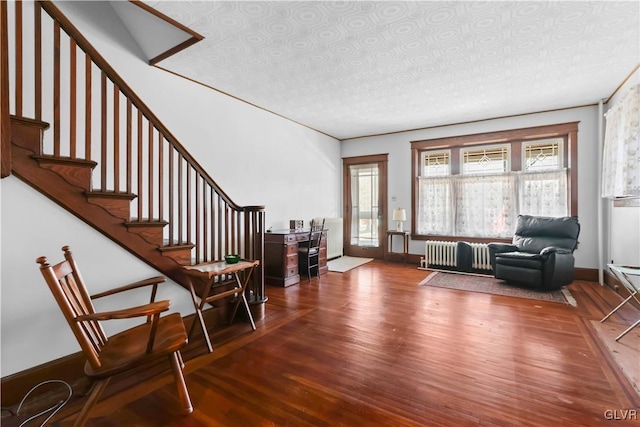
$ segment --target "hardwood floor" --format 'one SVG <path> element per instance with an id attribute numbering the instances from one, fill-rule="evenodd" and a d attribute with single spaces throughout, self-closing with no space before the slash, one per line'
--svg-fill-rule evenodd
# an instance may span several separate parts
<path id="1" fill-rule="evenodd" d="M 124 381 L 111 386 L 117 391 L 100 402 L 87 426 L 439 426 L 480 425 L 484 426 L 633 425 L 640 423 L 640 398 L 611 357 L 591 325 L 591 320 L 599 319 L 621 300 L 613 291 L 591 282 L 575 282 L 569 287 L 579 307 L 561 304 L 416 285 L 429 273 L 410 266 L 375 261 L 343 274 L 334 272 L 288 288 L 267 287 L 268 303 L 257 307 L 255 333 L 244 320 L 211 332 L 215 352 L 206 355 L 204 342 L 192 343 L 186 355 L 185 376 L 195 410 L 190 416 L 179 415 L 170 373 L 138 383 Z M 639 313 L 627 306 L 608 321 L 631 325 Z M 68 426 L 76 403 L 66 408 L 68 416 L 53 425 Z"/>

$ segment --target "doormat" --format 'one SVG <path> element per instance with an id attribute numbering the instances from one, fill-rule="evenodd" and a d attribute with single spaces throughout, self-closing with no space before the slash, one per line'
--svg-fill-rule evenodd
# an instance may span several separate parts
<path id="1" fill-rule="evenodd" d="M 371 258 L 363 258 L 357 257 L 343 256 L 341 257 L 327 262 L 327 264 L 329 271 L 338 272 L 345 272 L 362 265 L 374 260 Z"/>
<path id="2" fill-rule="evenodd" d="M 558 290 L 548 291 L 540 291 L 509 285 L 505 281 L 491 277 L 480 275 L 471 275 L 452 273 L 439 272 L 433 272 L 418 284 L 423 285 L 453 289 L 491 294 L 523 298 L 547 301 L 556 302 L 577 306 L 576 301 L 566 287 Z"/>

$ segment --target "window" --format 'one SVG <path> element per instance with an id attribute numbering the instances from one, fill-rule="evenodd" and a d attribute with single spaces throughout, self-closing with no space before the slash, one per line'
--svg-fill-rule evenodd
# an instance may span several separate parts
<path id="1" fill-rule="evenodd" d="M 563 167 L 562 147 L 564 146 L 562 137 L 551 140 L 539 140 L 523 144 L 524 170 L 520 175 L 519 209 L 522 214 L 549 216 L 568 216 L 567 192 L 568 193 L 566 168 Z"/>
<path id="2" fill-rule="evenodd" d="M 438 176 L 446 176 L 450 174 L 450 149 L 445 151 L 427 151 L 423 152 L 423 158 L 422 162 L 423 166 L 423 176 L 427 176 L 431 177 Z"/>
<path id="3" fill-rule="evenodd" d="M 466 149 L 462 150 L 462 174 L 466 175 L 479 174 L 497 174 L 509 171 L 509 145 L 500 145 L 498 146 L 484 146 L 480 148 Z"/>
<path id="4" fill-rule="evenodd" d="M 416 163 L 413 192 L 416 203 L 412 217 L 414 238 L 445 237 L 464 237 L 473 240 L 511 238 L 518 214 L 550 216 L 577 215 L 577 203 L 571 193 L 576 191 L 576 167 L 570 168 L 572 158 L 566 155 L 571 152 L 575 159 L 577 123 L 441 139 L 412 142 L 412 155 Z"/>
<path id="5" fill-rule="evenodd" d="M 548 170 L 556 170 L 562 168 L 562 156 L 561 149 L 563 145 L 561 137 L 550 140 L 542 140 L 525 143 L 523 151 L 524 157 L 525 171 L 530 172 Z"/>

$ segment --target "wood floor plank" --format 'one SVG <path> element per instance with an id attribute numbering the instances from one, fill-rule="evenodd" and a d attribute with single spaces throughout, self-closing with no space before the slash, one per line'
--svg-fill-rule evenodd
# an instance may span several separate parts
<path id="1" fill-rule="evenodd" d="M 266 287 L 268 299 L 254 333 L 240 318 L 231 326 L 211 331 L 214 353 L 191 355 L 186 361 L 185 376 L 195 410 L 190 416 L 179 415 L 170 373 L 144 382 L 104 399 L 98 405 L 97 416 L 89 420 L 87 426 L 450 426 L 471 425 L 494 426 L 562 426 L 638 425 L 640 414 L 633 420 L 606 420 L 606 413 L 619 415 L 629 409 L 640 411 L 640 399 L 608 353 L 589 323 L 600 318 L 621 300 L 613 291 L 590 282 L 575 282 L 569 287 L 579 306 L 417 285 L 428 273 L 411 266 L 374 261 L 345 273 L 333 273 L 288 288 Z M 639 314 L 631 307 L 626 307 L 608 321 L 629 325 Z M 73 415 L 56 422 L 55 426 L 67 426 Z"/>

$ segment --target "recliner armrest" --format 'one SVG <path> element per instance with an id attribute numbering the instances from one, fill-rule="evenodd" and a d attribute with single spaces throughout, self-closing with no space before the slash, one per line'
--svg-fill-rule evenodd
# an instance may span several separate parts
<path id="1" fill-rule="evenodd" d="M 549 246 L 544 248 L 540 251 L 540 255 L 546 255 L 551 253 L 564 254 L 569 254 L 573 253 L 569 250 L 553 246 Z"/>
<path id="2" fill-rule="evenodd" d="M 488 246 L 489 250 L 493 252 L 495 254 L 496 253 L 509 252 L 514 252 L 519 250 L 517 246 L 512 244 L 504 243 L 489 243 Z"/>
<path id="3" fill-rule="evenodd" d="M 540 254 L 533 253 L 517 251 L 512 252 L 501 252 L 496 254 L 496 259 L 500 258 L 501 259 L 507 258 L 514 259 L 536 259 L 540 260 L 545 258 Z"/>
<path id="4" fill-rule="evenodd" d="M 495 243 L 489 243 L 488 246 L 489 252 L 490 262 L 492 269 L 495 274 L 496 266 L 496 254 L 500 253 L 509 252 L 514 252 L 519 250 L 518 247 L 512 244 L 493 242 Z"/>

